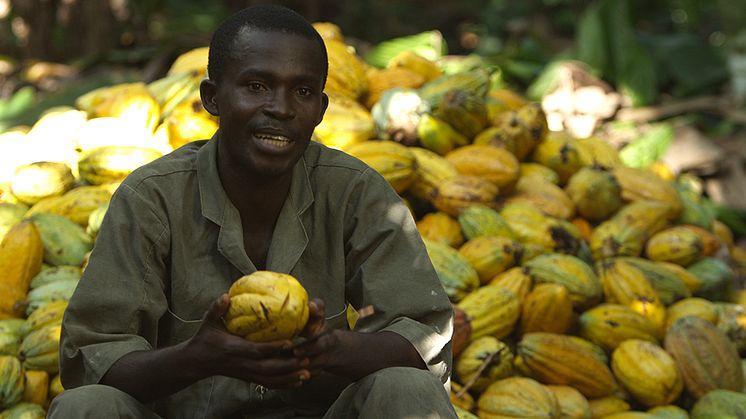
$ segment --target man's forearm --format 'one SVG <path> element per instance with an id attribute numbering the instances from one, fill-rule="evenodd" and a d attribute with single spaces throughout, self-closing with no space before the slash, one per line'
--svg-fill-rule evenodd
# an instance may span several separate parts
<path id="1" fill-rule="evenodd" d="M 343 331 L 338 331 L 341 348 L 324 370 L 328 372 L 355 380 L 359 379 L 381 369 L 392 367 L 410 367 L 422 369 L 427 369 L 421 357 L 412 344 L 402 336 L 397 333 L 389 331 L 383 331 L 375 333 L 363 333 Z"/>
<path id="2" fill-rule="evenodd" d="M 187 342 L 161 349 L 148 351 L 138 351 L 127 354 L 114 363 L 108 371 L 102 378 L 101 384 L 112 386 L 129 394 L 143 403 L 147 403 L 174 393 L 205 377 L 185 354 L 184 347 Z"/>

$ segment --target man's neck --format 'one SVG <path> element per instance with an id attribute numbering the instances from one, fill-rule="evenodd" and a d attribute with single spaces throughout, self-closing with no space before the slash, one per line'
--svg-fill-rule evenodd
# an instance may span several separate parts
<path id="1" fill-rule="evenodd" d="M 229 199 L 238 210 L 242 216 L 276 216 L 281 208 L 288 195 L 292 181 L 292 171 L 281 176 L 269 177 L 262 177 L 240 169 L 236 165 L 222 164 L 219 156 L 218 161 L 218 171 L 222 185 Z"/>

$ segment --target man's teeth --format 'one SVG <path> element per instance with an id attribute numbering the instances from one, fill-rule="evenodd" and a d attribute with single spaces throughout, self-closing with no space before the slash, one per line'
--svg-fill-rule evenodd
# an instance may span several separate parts
<path id="1" fill-rule="evenodd" d="M 289 144 L 291 140 L 285 136 L 277 135 L 261 134 L 257 134 L 256 137 L 264 142 L 269 144 L 275 146 L 281 147 Z"/>

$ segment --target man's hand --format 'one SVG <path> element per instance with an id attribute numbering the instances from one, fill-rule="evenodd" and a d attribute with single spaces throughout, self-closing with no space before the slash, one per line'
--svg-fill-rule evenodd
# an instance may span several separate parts
<path id="1" fill-rule="evenodd" d="M 263 385 L 270 388 L 286 388 L 299 386 L 312 375 L 309 370 L 310 358 L 302 356 L 293 356 L 291 349 L 293 343 L 289 340 L 283 340 L 261 343 L 252 342 L 229 333 L 226 329 L 222 318 L 228 310 L 229 299 L 227 294 L 222 294 L 212 305 L 205 315 L 201 326 L 195 336 L 188 341 L 185 349 L 207 375 L 222 375 L 240 379 Z"/>
<path id="2" fill-rule="evenodd" d="M 296 346 L 293 350 L 293 354 L 300 359 L 309 359 L 310 363 L 307 367 L 312 376 L 317 374 L 323 369 L 327 367 L 335 352 L 341 350 L 341 344 L 339 338 L 339 331 L 328 328 L 325 319 L 325 307 L 324 302 L 320 299 L 313 299 L 309 304 L 309 319 L 301 335 L 307 339 Z"/>

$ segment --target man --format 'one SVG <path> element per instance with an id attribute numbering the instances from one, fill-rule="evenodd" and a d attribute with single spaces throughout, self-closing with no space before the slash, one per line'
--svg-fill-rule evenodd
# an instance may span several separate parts
<path id="1" fill-rule="evenodd" d="M 61 344 L 61 375 L 66 391 L 52 403 L 50 417 L 164 417 L 168 418 L 273 417 L 387 418 L 404 417 L 455 417 L 444 387 L 450 372 L 451 309 L 406 208 L 384 179 L 358 160 L 310 141 L 314 127 L 321 121 L 329 100 L 323 92 L 328 63 L 322 39 L 302 17 L 287 9 L 274 6 L 255 6 L 228 18 L 218 29 L 211 40 L 207 80 L 200 85 L 203 106 L 220 119 L 220 127 L 212 140 L 191 143 L 129 175 L 113 197 L 88 266 L 65 314 Z M 238 277 L 262 269 L 289 273 L 299 279 L 312 299 L 305 340 L 253 343 L 227 333 L 221 318 L 230 303 L 224 293 Z M 360 319 L 353 332 L 347 329 L 346 304 L 357 308 L 370 307 L 374 314 Z"/>

